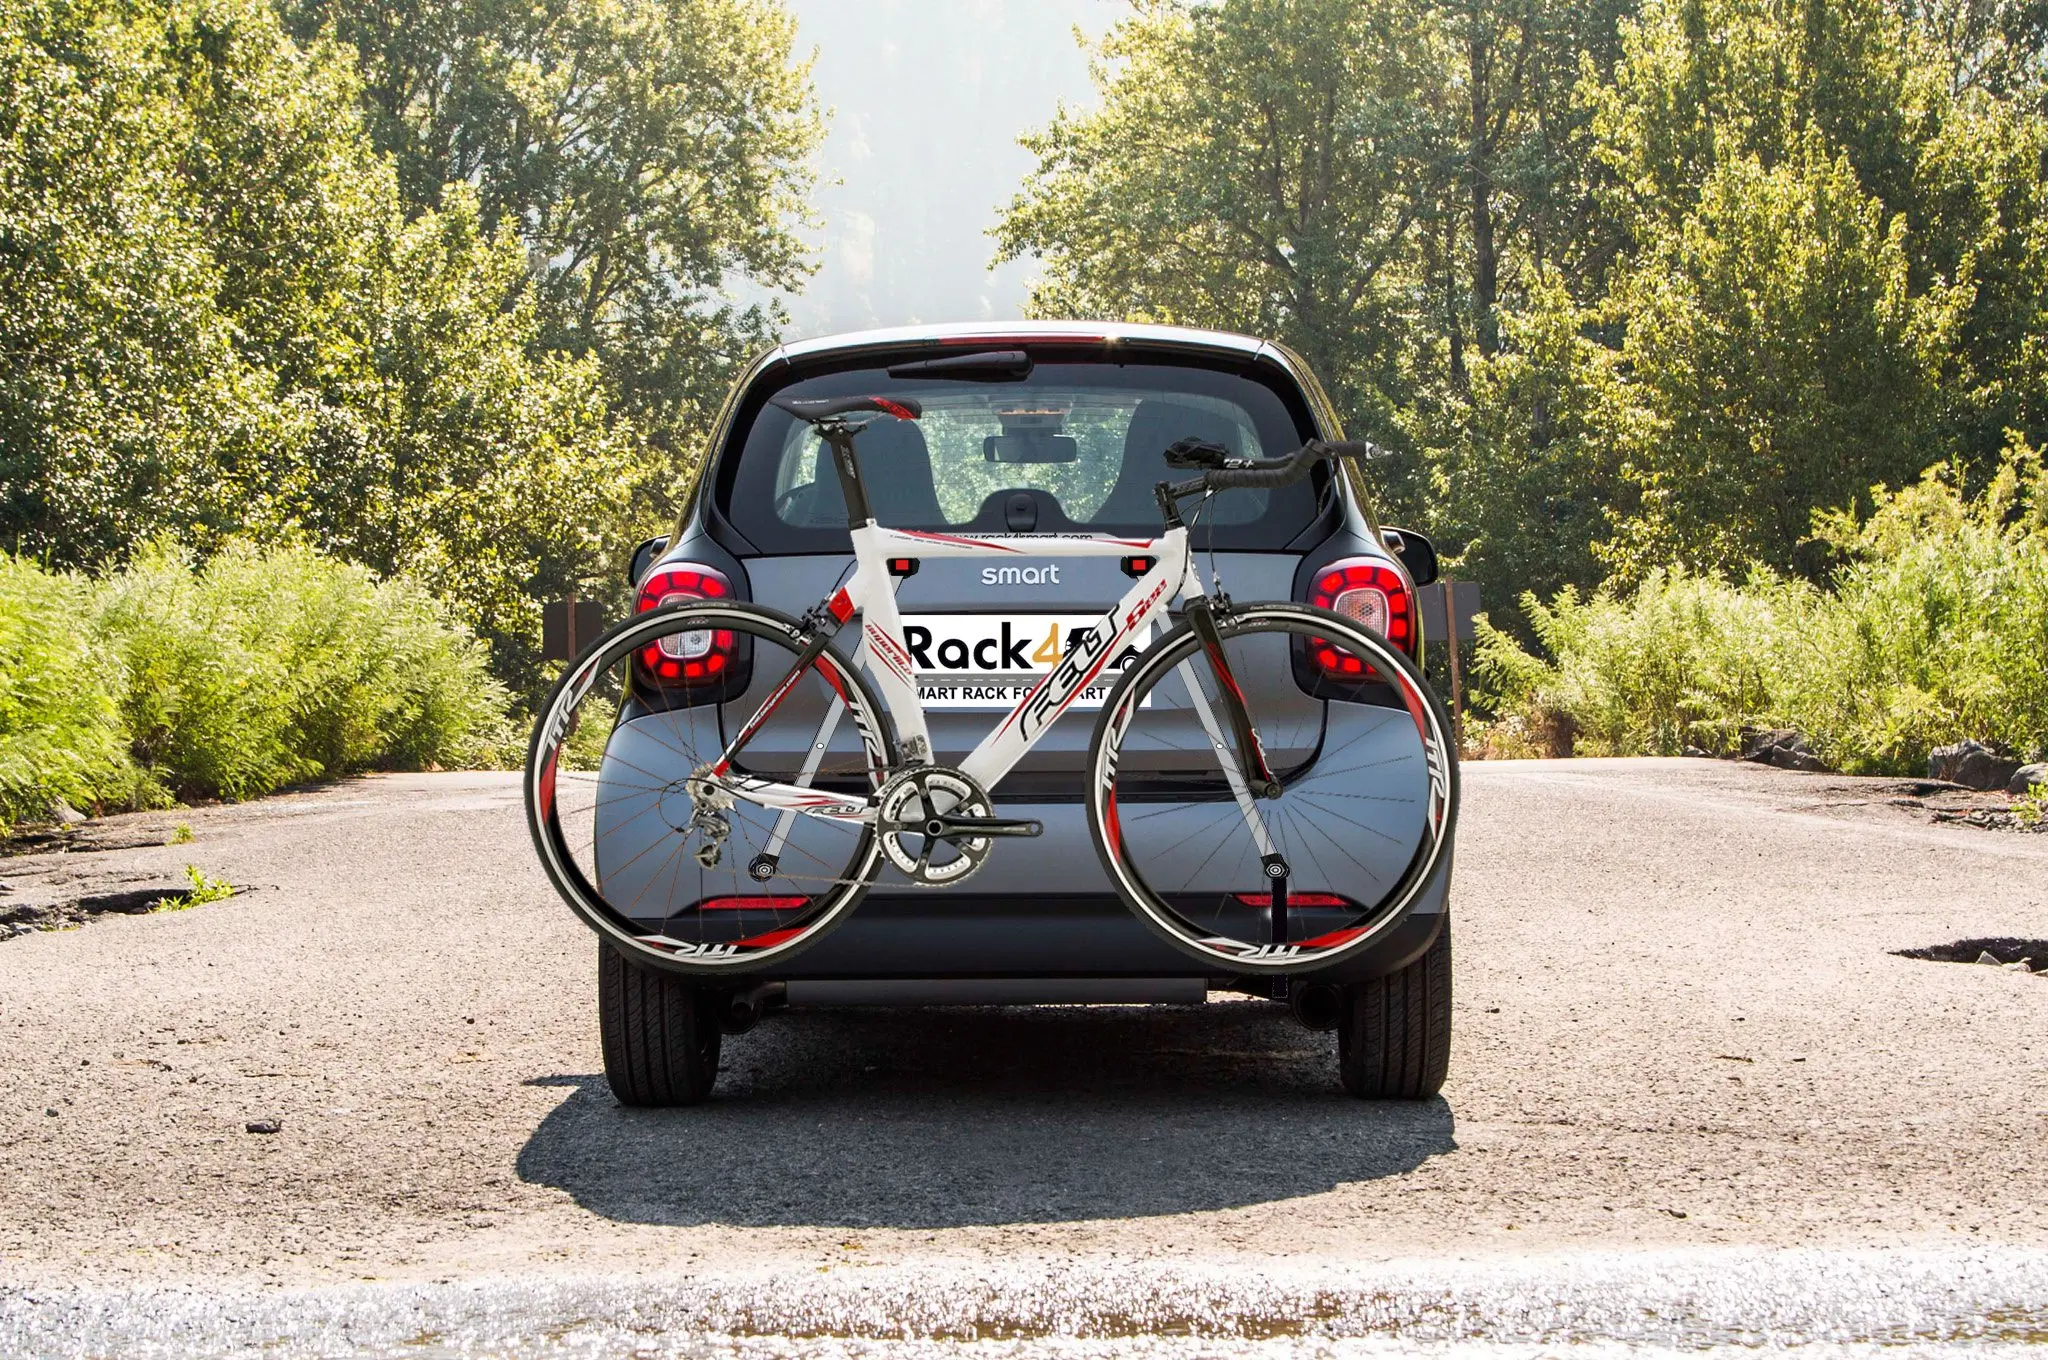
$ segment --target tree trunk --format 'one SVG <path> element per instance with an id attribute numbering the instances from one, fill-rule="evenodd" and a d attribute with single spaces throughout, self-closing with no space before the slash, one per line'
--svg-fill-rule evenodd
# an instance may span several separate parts
<path id="1" fill-rule="evenodd" d="M 1455 241 L 1456 231 L 1455 213 L 1447 209 L 1443 216 L 1439 260 L 1443 291 L 1444 318 L 1448 347 L 1449 374 L 1454 384 L 1462 390 L 1467 378 L 1460 311 L 1457 298 Z"/>
<path id="2" fill-rule="evenodd" d="M 1492 150 L 1489 123 L 1488 89 L 1490 60 L 1489 41 L 1476 33 L 1468 42 L 1471 131 L 1469 165 L 1471 203 L 1472 264 L 1471 301 L 1477 344 L 1482 354 L 1490 356 L 1498 351 L 1498 330 L 1495 312 L 1498 292 L 1498 262 L 1492 201 Z"/>

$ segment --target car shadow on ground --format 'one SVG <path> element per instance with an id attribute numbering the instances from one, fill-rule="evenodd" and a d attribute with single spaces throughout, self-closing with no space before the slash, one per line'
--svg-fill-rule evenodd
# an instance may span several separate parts
<path id="1" fill-rule="evenodd" d="M 528 1084 L 568 1087 L 568 1096 L 538 1125 L 516 1162 L 522 1180 L 564 1190 L 584 1209 L 636 1224 L 935 1228 L 1160 1215 L 1231 1208 L 1322 1193 L 1340 1184 L 1401 1174 L 1454 1147 L 1452 1113 L 1445 1101 L 1362 1103 L 1337 1085 L 1333 1036 L 1305 1033 L 1273 1005 L 1225 1002 L 1192 1009 L 1123 1007 L 795 1012 L 727 1041 L 718 1094 L 697 1109 L 650 1111 L 620 1108 L 601 1075 L 543 1076 Z"/>

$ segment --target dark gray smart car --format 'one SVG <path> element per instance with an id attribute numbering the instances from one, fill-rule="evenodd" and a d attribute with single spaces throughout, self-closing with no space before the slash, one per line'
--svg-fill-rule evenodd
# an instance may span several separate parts
<path id="1" fill-rule="evenodd" d="M 1266 459 L 1342 435 L 1329 400 L 1301 361 L 1280 346 L 1243 336 L 1178 328 L 1096 323 L 1014 323 L 875 331 L 785 345 L 759 359 L 736 383 L 712 433 L 704 474 L 673 535 L 644 544 L 630 568 L 641 612 L 693 598 L 751 601 L 795 617 L 833 595 L 853 568 L 845 500 L 815 433 L 785 403 L 899 396 L 923 418 L 875 421 L 860 434 L 859 457 L 874 518 L 884 527 L 940 535 L 1114 535 L 1142 542 L 1161 532 L 1157 484 L 1175 477 L 1166 451 L 1189 440 L 1236 459 Z M 747 1030 L 766 1012 L 811 1006 L 1118 1003 L 1201 1004 L 1211 992 L 1246 993 L 1289 1005 L 1303 1025 L 1337 1032 L 1340 1081 L 1357 1096 L 1414 1099 L 1435 1095 L 1445 1078 L 1450 1036 L 1449 852 L 1435 860 L 1424 889 L 1363 950 L 1324 970 L 1285 977 L 1231 973 L 1168 946 L 1118 899 L 1091 836 L 1082 765 L 1112 669 L 993 790 L 1002 816 L 1043 824 L 1035 839 L 1013 843 L 958 890 L 930 891 L 887 867 L 846 921 L 805 951 L 736 977 L 701 978 L 654 967 L 601 943 L 600 1011 L 606 1074 L 626 1104 L 685 1104 L 704 1097 L 715 1076 L 721 1035 Z M 937 764 L 955 763 L 1063 656 L 1064 640 L 1117 604 L 1144 561 L 1032 555 L 1026 543 L 1001 559 L 904 561 L 896 597 Z M 1295 484 L 1213 498 L 1190 527 L 1198 568 L 1236 599 L 1312 603 L 1359 622 L 1412 658 L 1422 646 L 1416 588 L 1436 576 L 1435 553 L 1424 536 L 1378 524 L 1360 477 L 1331 462 Z M 1390 686 L 1355 683 L 1333 702 L 1284 663 L 1246 679 L 1320 715 L 1290 759 L 1300 769 L 1401 704 Z M 1323 838 L 1370 876 L 1369 828 L 1334 813 Z M 1365 763 L 1346 775 L 1340 796 L 1368 809 L 1396 776 Z"/>

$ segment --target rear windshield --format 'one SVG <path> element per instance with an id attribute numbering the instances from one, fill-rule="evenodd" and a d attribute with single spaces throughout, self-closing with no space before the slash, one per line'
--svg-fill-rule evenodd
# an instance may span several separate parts
<path id="1" fill-rule="evenodd" d="M 750 426 L 718 478 L 722 509 L 742 534 L 765 551 L 845 551 L 848 542 L 843 498 L 827 452 L 806 425 L 764 402 L 774 392 L 808 398 L 849 395 L 911 396 L 923 405 L 917 422 L 877 419 L 855 441 L 875 519 L 888 528 L 998 532 L 1094 531 L 1153 536 L 1162 528 L 1153 485 L 1192 474 L 1166 467 L 1166 447 L 1189 436 L 1219 444 L 1236 457 L 1283 457 L 1314 435 L 1298 402 L 1243 374 L 1170 364 L 1039 363 L 1022 382 L 891 378 L 883 367 L 829 373 L 749 394 Z M 1222 492 L 1203 511 L 1195 542 L 1237 549 L 1282 548 L 1311 522 L 1324 484 L 1320 468 L 1315 479 L 1282 489 Z"/>

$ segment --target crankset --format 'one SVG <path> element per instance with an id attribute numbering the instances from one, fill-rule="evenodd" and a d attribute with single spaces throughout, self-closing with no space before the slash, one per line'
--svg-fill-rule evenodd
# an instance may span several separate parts
<path id="1" fill-rule="evenodd" d="M 951 887 L 976 873 L 991 851 L 993 839 L 1042 835 L 1042 825 L 1036 822 L 996 818 L 987 792 L 962 771 L 938 766 L 921 766 L 899 773 L 884 785 L 878 796 L 876 828 L 886 858 L 916 886 Z"/>

